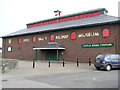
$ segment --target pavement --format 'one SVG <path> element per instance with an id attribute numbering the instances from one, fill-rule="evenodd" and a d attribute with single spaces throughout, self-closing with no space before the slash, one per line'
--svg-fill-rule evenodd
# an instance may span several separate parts
<path id="1" fill-rule="evenodd" d="M 65 62 L 65 64 L 64 68 L 62 62 L 51 62 L 50 67 L 48 61 L 41 60 L 43 61 L 39 61 L 35 62 L 35 68 L 31 67 L 33 66 L 33 63 L 30 61 L 19 61 L 18 63 L 18 67 L 15 69 L 10 70 L 5 73 L 2 74 L 2 88 L 118 88 L 118 70 L 105 71 L 103 70 L 96 70 L 96 69 L 93 64 L 90 66 L 89 67 L 88 63 L 80 63 L 79 67 L 76 66 L 76 62 Z"/>

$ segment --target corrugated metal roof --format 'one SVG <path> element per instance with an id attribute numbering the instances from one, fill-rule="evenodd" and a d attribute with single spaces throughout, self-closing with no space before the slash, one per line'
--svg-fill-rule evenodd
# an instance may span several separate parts
<path id="1" fill-rule="evenodd" d="M 72 20 L 61 22 L 49 24 L 45 25 L 39 26 L 28 28 L 21 30 L 20 30 L 16 32 L 14 32 L 4 36 L 2 37 L 8 37 L 22 35 L 36 33 L 38 33 L 52 31 L 56 31 L 62 29 L 73 28 L 87 26 L 92 25 L 96 25 L 103 24 L 112 23 L 119 22 L 120 20 L 120 18 L 112 16 L 111 16 L 104 14 L 102 14 L 98 16 L 84 18 Z"/>

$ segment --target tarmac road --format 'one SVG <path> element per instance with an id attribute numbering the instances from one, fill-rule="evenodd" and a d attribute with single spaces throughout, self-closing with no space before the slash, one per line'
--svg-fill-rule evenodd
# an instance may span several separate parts
<path id="1" fill-rule="evenodd" d="M 2 87 L 5 88 L 118 88 L 118 70 L 105 71 L 103 70 L 96 70 L 93 65 L 90 67 L 89 68 L 88 64 L 80 64 L 80 66 L 78 67 L 76 67 L 75 63 L 68 62 L 68 65 L 67 62 L 65 67 L 62 67 L 61 63 L 52 63 L 50 68 L 49 68 L 47 63 L 46 65 L 46 62 L 37 63 L 37 67 L 35 69 L 31 68 L 31 62 L 20 61 L 19 64 L 18 69 L 15 69 L 8 72 L 4 74 L 3 75 L 3 80 Z M 38 67 L 39 66 L 41 67 Z"/>
<path id="2" fill-rule="evenodd" d="M 26 79 L 42 83 L 46 83 L 50 85 L 53 85 L 58 87 L 67 88 L 118 88 L 118 72 L 117 70 L 113 70 L 109 72 L 103 71 L 97 71 L 81 72 L 73 73 L 57 74 L 45 76 L 33 75 L 35 76 L 25 77 Z"/>

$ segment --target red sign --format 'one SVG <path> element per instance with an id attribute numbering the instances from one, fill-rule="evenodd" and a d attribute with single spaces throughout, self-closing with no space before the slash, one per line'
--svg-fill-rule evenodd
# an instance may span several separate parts
<path id="1" fill-rule="evenodd" d="M 83 14 L 72 16 L 61 18 L 53 20 L 46 21 L 33 24 L 29 24 L 28 27 L 31 27 L 43 25 L 55 23 L 65 21 L 77 19 L 83 18 L 97 16 L 101 14 L 99 13 L 101 12 L 98 11 L 94 12 Z"/>

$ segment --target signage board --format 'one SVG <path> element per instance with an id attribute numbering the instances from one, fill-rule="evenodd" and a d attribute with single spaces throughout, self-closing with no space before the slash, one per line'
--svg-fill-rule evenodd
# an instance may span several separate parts
<path id="1" fill-rule="evenodd" d="M 82 44 L 82 48 L 86 48 L 99 47 L 113 47 L 114 45 L 114 43 L 99 43 L 95 44 Z"/>

